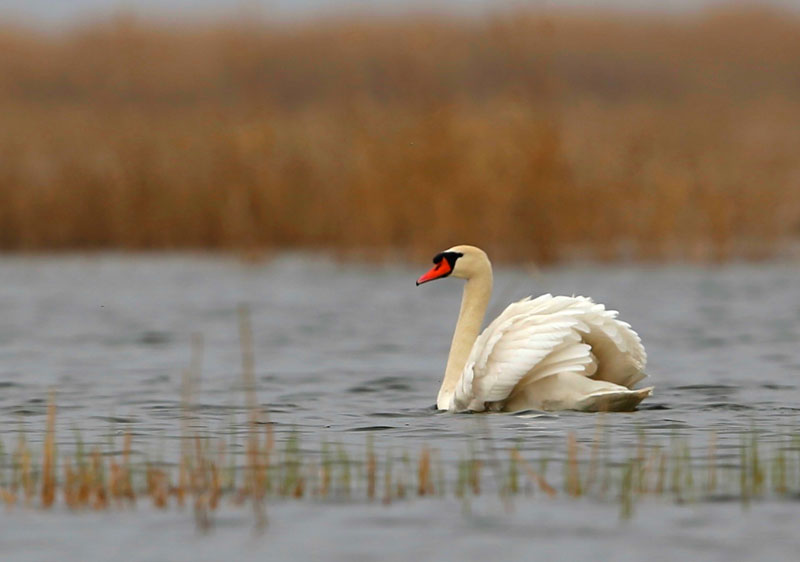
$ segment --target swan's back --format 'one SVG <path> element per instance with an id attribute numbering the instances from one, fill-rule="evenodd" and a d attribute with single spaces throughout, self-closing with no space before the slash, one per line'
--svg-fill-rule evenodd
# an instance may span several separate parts
<path id="1" fill-rule="evenodd" d="M 547 294 L 532 300 L 527 298 L 509 305 L 478 337 L 452 396 L 450 410 L 518 409 L 526 407 L 552 409 L 603 409 L 603 404 L 623 404 L 612 409 L 629 409 L 650 393 L 650 389 L 631 392 L 630 387 L 645 377 L 646 354 L 639 337 L 628 324 L 617 319 L 617 312 L 595 303 L 590 298 L 557 296 Z"/>

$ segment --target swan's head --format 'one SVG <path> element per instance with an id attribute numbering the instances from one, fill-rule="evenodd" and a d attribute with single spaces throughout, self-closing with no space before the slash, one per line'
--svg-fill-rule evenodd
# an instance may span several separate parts
<path id="1" fill-rule="evenodd" d="M 416 284 L 419 285 L 434 280 L 452 276 L 458 278 L 469 279 L 479 272 L 492 268 L 485 252 L 475 246 L 459 245 L 439 253 L 433 258 L 434 266 L 417 280 Z"/>

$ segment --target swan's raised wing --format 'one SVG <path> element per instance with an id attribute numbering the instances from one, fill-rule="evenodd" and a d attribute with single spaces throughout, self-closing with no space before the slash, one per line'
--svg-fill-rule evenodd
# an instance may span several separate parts
<path id="1" fill-rule="evenodd" d="M 515 389 L 558 373 L 571 373 L 628 386 L 641 379 L 646 356 L 638 337 L 627 324 L 616 319 L 617 313 L 584 297 L 554 297 L 548 294 L 534 299 L 524 299 L 510 305 L 477 338 L 461 377 L 456 386 L 449 410 L 484 410 L 487 403 L 500 402 L 508 398 Z"/>

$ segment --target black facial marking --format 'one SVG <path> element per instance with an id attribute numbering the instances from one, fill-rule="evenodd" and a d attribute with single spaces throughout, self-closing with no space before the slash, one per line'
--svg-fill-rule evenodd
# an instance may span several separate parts
<path id="1" fill-rule="evenodd" d="M 463 253 L 457 252 L 441 252 L 435 256 L 434 255 L 433 262 L 435 264 L 439 264 L 444 258 L 449 263 L 451 272 L 454 269 L 457 259 L 463 256 Z"/>

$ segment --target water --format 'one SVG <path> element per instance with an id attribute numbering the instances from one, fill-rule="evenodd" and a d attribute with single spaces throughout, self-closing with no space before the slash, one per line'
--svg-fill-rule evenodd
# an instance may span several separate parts
<path id="1" fill-rule="evenodd" d="M 88 444 L 108 445 L 120 432 L 134 432 L 134 459 L 163 455 L 174 459 L 179 449 L 181 378 L 191 359 L 193 333 L 202 335 L 202 372 L 194 392 L 196 424 L 214 434 L 241 430 L 244 417 L 237 307 L 243 303 L 250 308 L 254 334 L 258 397 L 268 407 L 279 444 L 294 430 L 308 455 L 319 454 L 321 440 L 343 443 L 353 454 L 364 451 L 366 435 L 373 434 L 379 459 L 389 450 L 417 452 L 424 443 L 437 449 L 451 477 L 471 438 L 484 450 L 502 451 L 517 443 L 526 459 L 549 455 L 561 463 L 566 433 L 574 431 L 582 443 L 592 441 L 598 416 L 575 413 L 539 416 L 442 414 L 432 410 L 458 308 L 461 282 L 450 280 L 414 287 L 422 267 L 340 265 L 323 259 L 289 255 L 254 265 L 228 259 L 195 256 L 137 257 L 111 255 L 96 257 L 8 257 L 0 259 L 0 437 L 9 449 L 21 427 L 37 450 L 42 440 L 48 391 L 57 389 L 59 452 L 74 449 L 76 427 Z M 658 560 L 685 557 L 720 560 L 749 558 L 793 559 L 800 542 L 794 530 L 795 502 L 768 500 L 743 511 L 738 502 L 678 504 L 665 500 L 645 501 L 631 521 L 620 522 L 616 505 L 568 498 L 521 500 L 510 510 L 489 493 L 466 509 L 457 499 L 417 499 L 387 506 L 309 501 L 269 504 L 267 531 L 256 538 L 249 510 L 224 504 L 212 534 L 199 536 L 189 512 L 155 512 L 143 502 L 137 509 L 73 515 L 60 506 L 50 513 L 19 508 L 1 514 L 0 542 L 5 560 L 147 560 L 217 560 L 232 553 L 242 560 L 298 557 L 331 560 L 435 558 L 439 560 L 481 559 L 500 551 L 529 560 L 532 553 L 576 559 Z M 800 289 L 798 265 L 757 265 L 710 267 L 581 267 L 548 269 L 534 275 L 521 270 L 498 270 L 491 314 L 515 298 L 546 292 L 589 295 L 615 309 L 640 333 L 649 353 L 648 371 L 657 390 L 639 412 L 607 416 L 613 452 L 631 449 L 641 428 L 655 441 L 683 435 L 694 450 L 705 451 L 713 431 L 722 461 L 736 459 L 741 436 L 756 427 L 766 448 L 797 428 L 800 409 Z"/>

